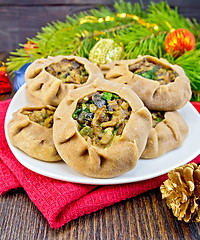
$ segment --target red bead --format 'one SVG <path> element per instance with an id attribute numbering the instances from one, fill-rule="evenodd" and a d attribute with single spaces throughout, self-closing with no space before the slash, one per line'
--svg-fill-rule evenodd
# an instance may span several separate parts
<path id="1" fill-rule="evenodd" d="M 24 43 L 24 47 L 27 57 L 28 57 L 33 49 L 37 48 L 37 45 L 36 44 L 29 41 L 25 44 Z"/>
<path id="2" fill-rule="evenodd" d="M 189 31 L 185 29 L 177 29 L 175 30 L 174 30 L 168 34 L 165 40 L 165 49 L 167 53 L 172 54 L 172 55 L 177 57 L 181 55 L 187 51 L 194 49 L 195 45 L 195 38 L 193 34 Z"/>
<path id="3" fill-rule="evenodd" d="M 25 44 L 24 45 L 24 49 L 29 49 L 27 50 L 37 48 L 37 45 L 34 43 L 27 43 Z"/>

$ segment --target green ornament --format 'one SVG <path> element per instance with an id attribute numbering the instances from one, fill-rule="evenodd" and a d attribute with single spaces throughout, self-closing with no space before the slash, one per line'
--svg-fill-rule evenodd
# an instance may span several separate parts
<path id="1" fill-rule="evenodd" d="M 100 39 L 93 47 L 90 52 L 89 55 L 89 60 L 94 63 L 100 64 L 104 64 L 108 62 L 111 62 L 115 60 L 119 60 L 122 59 L 123 55 L 123 48 L 111 39 Z"/>

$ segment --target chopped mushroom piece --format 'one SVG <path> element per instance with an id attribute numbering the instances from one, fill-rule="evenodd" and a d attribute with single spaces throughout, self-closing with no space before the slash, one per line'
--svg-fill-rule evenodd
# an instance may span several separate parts
<path id="1" fill-rule="evenodd" d="M 86 97 L 78 101 L 77 107 L 72 116 L 78 122 L 79 126 L 79 130 L 81 135 L 86 138 L 89 136 L 92 140 L 93 144 L 104 148 L 110 146 L 112 142 L 116 137 L 121 135 L 126 124 L 129 118 L 131 113 L 131 109 L 127 101 L 121 99 L 118 95 L 108 92 L 98 92 L 91 94 Z"/>
<path id="2" fill-rule="evenodd" d="M 154 63 L 155 62 L 150 61 L 146 58 L 142 59 L 144 60 L 137 62 L 139 63 L 129 65 L 129 70 L 135 74 L 137 74 L 142 76 L 145 78 L 157 81 L 162 85 L 165 85 L 171 82 L 174 82 L 176 77 L 179 75 L 176 72 L 169 68 L 167 68 L 163 65 Z"/>
<path id="3" fill-rule="evenodd" d="M 162 121 L 163 121 L 164 117 L 164 112 L 157 111 L 156 113 L 156 111 L 152 111 L 151 113 L 152 117 L 152 127 L 155 128 L 158 123 Z"/>
<path id="4" fill-rule="evenodd" d="M 82 84 L 86 82 L 88 78 L 88 74 L 84 66 L 84 65 L 81 64 L 74 60 L 72 60 L 64 59 L 57 63 L 53 63 L 44 69 L 52 75 L 59 79 L 64 83 Z"/>
<path id="5" fill-rule="evenodd" d="M 47 128 L 51 128 L 53 125 L 53 121 L 54 111 L 52 110 L 47 109 L 43 108 L 40 110 L 26 110 L 22 111 L 23 116 L 24 115 L 27 115 L 29 117 L 30 121 L 37 123 Z"/>

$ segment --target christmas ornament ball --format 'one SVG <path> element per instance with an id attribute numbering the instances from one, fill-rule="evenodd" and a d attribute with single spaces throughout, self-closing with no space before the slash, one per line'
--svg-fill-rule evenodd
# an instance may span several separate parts
<path id="1" fill-rule="evenodd" d="M 193 34 L 189 31 L 186 29 L 177 29 L 172 31 L 167 35 L 167 36 L 165 40 L 165 49 L 167 53 L 172 54 L 172 55 L 177 57 L 180 56 L 187 51 L 194 49 L 195 45 L 195 38 Z"/>
<path id="2" fill-rule="evenodd" d="M 89 55 L 89 60 L 94 63 L 100 64 L 104 64 L 108 62 L 113 62 L 111 61 L 120 60 L 123 56 L 123 48 L 112 39 L 100 39 L 93 47 L 90 52 Z"/>
<path id="3" fill-rule="evenodd" d="M 5 63 L 1 61 L 0 62 L 0 94 L 2 94 L 7 93 L 12 91 L 11 85 L 9 80 L 8 75 L 6 71 Z"/>

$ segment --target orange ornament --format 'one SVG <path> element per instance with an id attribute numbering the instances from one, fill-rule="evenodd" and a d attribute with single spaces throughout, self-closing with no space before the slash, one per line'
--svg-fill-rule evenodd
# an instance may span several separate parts
<path id="1" fill-rule="evenodd" d="M 185 29 L 177 29 L 172 31 L 167 35 L 167 36 L 165 40 L 165 49 L 167 53 L 171 54 L 176 57 L 177 57 L 181 55 L 187 51 L 194 49 L 195 45 L 195 38 L 193 34 L 189 31 Z"/>

